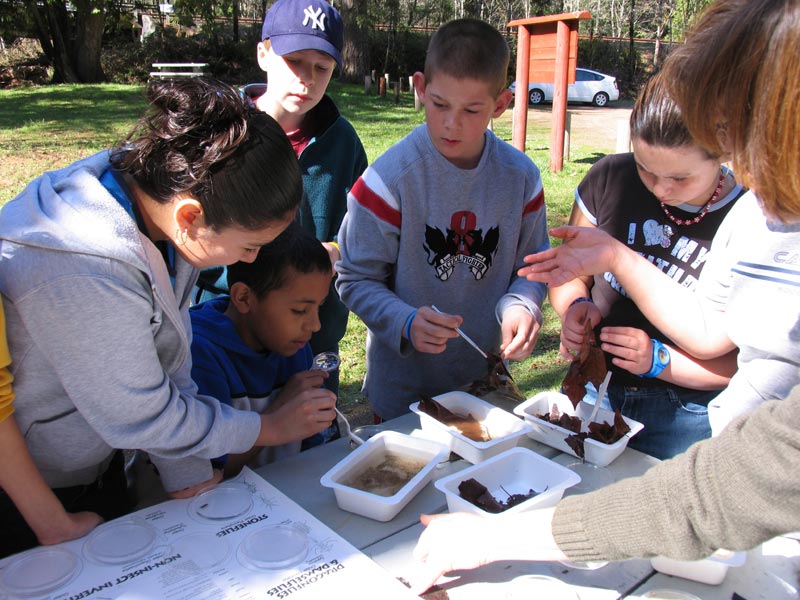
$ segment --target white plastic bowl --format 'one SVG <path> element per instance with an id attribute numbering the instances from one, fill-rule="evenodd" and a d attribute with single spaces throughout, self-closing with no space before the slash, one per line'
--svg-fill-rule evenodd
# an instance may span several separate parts
<path id="1" fill-rule="evenodd" d="M 658 556 L 651 559 L 652 566 L 655 570 L 665 574 L 675 576 L 710 585 L 719 585 L 724 579 L 729 568 L 742 566 L 746 559 L 746 552 L 733 552 L 725 550 L 719 550 L 705 559 L 694 561 L 684 561 Z"/>
<path id="2" fill-rule="evenodd" d="M 558 503 L 567 488 L 580 482 L 580 477 L 570 470 L 524 447 L 516 447 L 436 481 L 435 486 L 445 494 L 449 512 L 469 512 L 493 516 L 553 506 Z M 531 488 L 539 494 L 507 509 L 501 513 L 489 513 L 460 496 L 458 489 L 460 483 L 473 478 L 486 487 L 490 494 L 499 501 L 505 501 L 511 494 L 527 494 Z"/>
<path id="3" fill-rule="evenodd" d="M 321 477 L 321 484 L 334 490 L 337 503 L 341 509 L 379 521 L 390 521 L 429 482 L 437 464 L 445 460 L 449 453 L 449 449 L 436 441 L 412 436 L 392 431 L 384 431 L 373 436 L 333 467 Z M 406 458 L 425 461 L 424 467 L 393 495 L 386 497 L 349 486 L 345 482 L 362 472 L 381 463 L 386 458 L 387 452 Z"/>
<path id="4" fill-rule="evenodd" d="M 588 431 L 588 421 L 594 408 L 591 404 L 581 401 L 575 409 L 567 396 L 559 392 L 547 391 L 538 394 L 514 408 L 514 413 L 524 418 L 527 423 L 532 426 L 529 437 L 573 456 L 578 456 L 575 452 L 565 441 L 573 432 L 538 418 L 535 414 L 548 414 L 555 404 L 561 413 L 579 417 L 582 421 L 582 431 Z M 584 440 L 585 461 L 603 467 L 611 463 L 624 451 L 631 437 L 643 429 L 642 423 L 623 416 L 624 421 L 629 425 L 630 431 L 614 444 L 607 444 L 590 439 Z M 614 416 L 613 411 L 599 409 L 595 421 L 613 424 Z"/>
<path id="5" fill-rule="evenodd" d="M 482 442 L 470 439 L 459 432 L 456 427 L 446 425 L 421 410 L 418 402 L 411 405 L 409 409 L 419 415 L 421 428 L 425 434 L 449 446 L 450 450 L 473 464 L 478 463 L 516 446 L 522 437 L 529 433 L 532 427 L 520 418 L 477 397 L 463 391 L 452 391 L 433 397 L 437 402 L 452 412 L 462 416 L 470 415 L 481 423 L 492 439 Z"/>

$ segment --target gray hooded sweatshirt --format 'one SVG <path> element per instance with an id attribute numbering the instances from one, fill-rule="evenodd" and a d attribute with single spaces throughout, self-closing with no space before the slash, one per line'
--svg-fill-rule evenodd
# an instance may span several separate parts
<path id="1" fill-rule="evenodd" d="M 236 410 L 200 394 L 191 379 L 189 299 L 198 271 L 175 254 L 174 289 L 160 250 L 138 230 L 135 221 L 98 180 L 109 165 L 109 152 L 103 152 L 57 171 L 45 173 L 0 210 L 0 289 L 5 307 L 15 393 L 15 415 L 39 469 L 52 488 L 91 483 L 104 471 L 115 449 L 141 449 L 148 452 L 159 470 L 166 491 L 173 491 L 208 480 L 212 474 L 209 459 L 230 452 L 243 452 L 252 447 L 261 428 L 258 413 Z"/>

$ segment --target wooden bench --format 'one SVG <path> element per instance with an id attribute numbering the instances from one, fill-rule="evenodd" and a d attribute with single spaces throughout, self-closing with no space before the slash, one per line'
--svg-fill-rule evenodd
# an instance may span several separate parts
<path id="1" fill-rule="evenodd" d="M 169 78 L 192 77 L 203 76 L 209 74 L 204 70 L 210 65 L 207 63 L 153 63 L 152 68 L 156 70 L 150 72 L 150 77 L 164 79 Z"/>

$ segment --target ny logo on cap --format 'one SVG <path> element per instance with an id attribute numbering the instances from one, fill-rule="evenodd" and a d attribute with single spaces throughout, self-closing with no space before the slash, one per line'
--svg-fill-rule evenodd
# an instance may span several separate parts
<path id="1" fill-rule="evenodd" d="M 311 24 L 313 29 L 319 28 L 320 30 L 325 31 L 325 27 L 324 23 L 326 15 L 322 13 L 322 8 L 318 8 L 315 12 L 310 4 L 304 11 L 305 17 L 302 24 L 306 26 L 311 18 L 312 23 Z"/>

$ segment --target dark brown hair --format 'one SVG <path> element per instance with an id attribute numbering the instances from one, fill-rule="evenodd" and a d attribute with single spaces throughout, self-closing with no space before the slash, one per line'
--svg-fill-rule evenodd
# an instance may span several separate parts
<path id="1" fill-rule="evenodd" d="M 237 282 L 245 283 L 253 291 L 257 298 L 261 299 L 271 291 L 279 289 L 286 285 L 291 269 L 298 273 L 305 274 L 316 273 L 331 274 L 332 270 L 330 258 L 326 249 L 316 237 L 294 221 L 274 240 L 260 249 L 256 260 L 251 263 L 238 262 L 228 266 L 227 279 L 229 289 Z"/>
<path id="2" fill-rule="evenodd" d="M 151 108 L 124 143 L 113 150 L 112 163 L 116 169 L 129 173 L 144 192 L 161 202 L 167 203 L 179 194 L 190 194 L 202 204 L 207 225 L 217 230 L 232 226 L 256 230 L 273 221 L 282 219 L 299 206 L 302 193 L 301 175 L 296 155 L 280 126 L 267 114 L 247 108 L 236 90 L 226 84 L 205 78 L 193 78 L 180 81 L 156 81 L 150 84 L 146 93 Z"/>
<path id="3" fill-rule="evenodd" d="M 640 140 L 651 146 L 667 148 L 697 147 L 708 159 L 717 160 L 720 155 L 707 150 L 695 142 L 684 122 L 681 111 L 668 92 L 667 86 L 662 74 L 655 74 L 647 83 L 638 96 L 630 116 L 630 134 L 632 138 Z"/>
<path id="4" fill-rule="evenodd" d="M 491 86 L 493 96 L 497 96 L 506 86 L 509 57 L 509 49 L 505 40 L 498 30 L 483 21 L 467 18 L 450 21 L 438 29 L 430 41 L 426 55 L 424 71 L 426 82 L 430 83 L 437 73 L 443 73 L 457 79 L 472 79 L 485 82 Z"/>
<path id="5" fill-rule="evenodd" d="M 768 214 L 786 221 L 796 221 L 800 215 L 800 111 L 800 79 L 797 74 L 800 55 L 800 0 L 717 0 L 704 13 L 688 35 L 685 45 L 674 52 L 665 63 L 665 75 L 670 81 L 671 93 L 681 108 L 688 128 L 699 143 L 717 153 L 727 150 L 732 153 L 735 172 L 743 182 L 753 188 Z"/>

